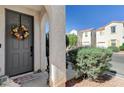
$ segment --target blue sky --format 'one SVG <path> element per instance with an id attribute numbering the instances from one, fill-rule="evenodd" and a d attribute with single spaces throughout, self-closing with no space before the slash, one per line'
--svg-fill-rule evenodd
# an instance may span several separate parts
<path id="1" fill-rule="evenodd" d="M 98 5 L 100 6 L 96 5 L 97 6 L 93 5 L 95 6 L 91 5 L 84 5 L 80 6 L 76 5 L 69 6 L 71 5 L 67 6 L 66 7 L 66 32 L 68 32 L 72 30 L 73 29 L 79 30 L 81 29 L 94 28 L 96 29 L 107 24 L 112 21 L 124 21 L 124 6 L 116 6 L 118 5 L 114 6 L 115 5 L 111 6 L 104 6 L 100 5 L 102 6 Z"/>

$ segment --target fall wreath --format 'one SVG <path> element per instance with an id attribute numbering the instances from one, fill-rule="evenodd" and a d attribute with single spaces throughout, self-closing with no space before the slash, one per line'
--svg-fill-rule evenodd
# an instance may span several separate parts
<path id="1" fill-rule="evenodd" d="M 11 31 L 11 35 L 17 39 L 19 40 L 23 40 L 29 37 L 29 32 L 27 28 L 23 25 L 19 26 L 16 25 L 12 26 Z"/>

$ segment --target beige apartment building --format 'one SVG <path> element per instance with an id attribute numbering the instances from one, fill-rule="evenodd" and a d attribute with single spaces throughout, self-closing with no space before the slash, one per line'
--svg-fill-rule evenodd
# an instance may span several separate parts
<path id="1" fill-rule="evenodd" d="M 92 47 L 90 46 L 95 47 L 96 45 L 96 37 L 95 30 L 91 28 L 89 29 L 87 29 L 78 31 L 78 46 L 81 47 L 81 46 L 86 47 Z"/>
<path id="2" fill-rule="evenodd" d="M 124 42 L 124 22 L 118 21 L 114 21 L 110 23 L 103 27 L 102 27 L 97 30 L 96 31 L 96 45 L 97 47 L 101 47 L 106 48 L 110 46 L 114 46 L 118 47 L 122 45 Z"/>
<path id="3" fill-rule="evenodd" d="M 105 26 L 103 27 L 101 27 L 98 29 L 97 30 L 89 29 L 78 31 L 78 46 L 85 46 L 83 47 L 88 46 L 94 46 L 104 48 L 106 48 L 110 46 L 114 46 L 118 47 L 122 45 L 124 42 L 124 22 L 118 21 L 114 21 L 112 22 L 111 22 Z"/>

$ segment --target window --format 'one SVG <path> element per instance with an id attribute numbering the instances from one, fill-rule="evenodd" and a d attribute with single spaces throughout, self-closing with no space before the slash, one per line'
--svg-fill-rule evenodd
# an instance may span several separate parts
<path id="1" fill-rule="evenodd" d="M 122 38 L 124 39 L 124 35 Z"/>
<path id="2" fill-rule="evenodd" d="M 111 42 L 111 46 L 114 46 L 115 48 L 116 44 L 116 39 L 112 39 Z"/>
<path id="3" fill-rule="evenodd" d="M 115 33 L 116 31 L 116 26 L 112 26 L 111 29 L 111 33 Z"/>
<path id="4" fill-rule="evenodd" d="M 88 33 L 86 31 L 85 33 L 85 37 L 88 37 Z"/>
<path id="5" fill-rule="evenodd" d="M 101 30 L 100 35 L 103 35 L 103 32 Z"/>

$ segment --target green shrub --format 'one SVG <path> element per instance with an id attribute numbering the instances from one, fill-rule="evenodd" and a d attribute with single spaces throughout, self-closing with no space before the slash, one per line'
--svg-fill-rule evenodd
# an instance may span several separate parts
<path id="1" fill-rule="evenodd" d="M 92 79 L 93 80 L 97 79 L 100 75 L 104 73 L 104 72 L 109 70 L 111 65 L 110 65 L 109 61 L 111 60 L 112 52 L 110 49 L 106 49 L 94 48 L 81 48 L 83 49 L 79 49 L 76 57 L 76 61 L 77 63 L 75 64 L 75 68 L 79 76 L 83 76 L 84 75 L 88 78 Z"/>
<path id="2" fill-rule="evenodd" d="M 124 51 L 124 46 L 121 46 L 119 47 L 121 51 Z"/>
<path id="3" fill-rule="evenodd" d="M 119 47 L 121 51 L 124 51 L 124 44 L 123 42 L 122 46 Z"/>
<path id="4" fill-rule="evenodd" d="M 114 52 L 119 52 L 121 50 L 117 47 L 111 46 L 107 48 L 110 49 Z"/>

